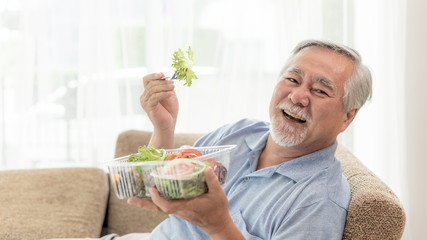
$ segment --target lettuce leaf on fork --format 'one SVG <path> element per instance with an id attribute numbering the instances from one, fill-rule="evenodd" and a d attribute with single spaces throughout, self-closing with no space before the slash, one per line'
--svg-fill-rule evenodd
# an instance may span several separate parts
<path id="1" fill-rule="evenodd" d="M 192 69 L 195 63 L 194 62 L 193 52 L 190 46 L 189 45 L 187 52 L 188 59 L 185 55 L 184 52 L 180 49 L 179 49 L 175 52 L 174 52 L 172 60 L 173 60 L 172 67 L 173 67 L 177 70 L 176 71 L 174 75 L 177 79 L 185 81 L 184 85 L 186 85 L 190 87 L 192 83 L 192 79 L 198 79 L 196 75 Z"/>

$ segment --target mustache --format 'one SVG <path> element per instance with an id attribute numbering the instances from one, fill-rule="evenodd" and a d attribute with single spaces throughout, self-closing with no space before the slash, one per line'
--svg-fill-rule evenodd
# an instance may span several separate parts
<path id="1" fill-rule="evenodd" d="M 285 112 L 293 115 L 298 116 L 304 119 L 308 122 L 311 122 L 311 117 L 309 113 L 306 110 L 301 107 L 297 105 L 286 102 L 282 102 L 277 105 L 276 108 L 285 111 Z"/>

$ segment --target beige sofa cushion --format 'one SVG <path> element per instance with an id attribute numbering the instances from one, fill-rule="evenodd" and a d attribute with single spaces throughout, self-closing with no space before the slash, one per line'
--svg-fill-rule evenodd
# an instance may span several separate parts
<path id="1" fill-rule="evenodd" d="M 155 213 L 150 211 L 145 210 L 135 206 L 127 204 L 127 199 L 118 199 L 114 192 L 113 186 L 110 185 L 111 189 L 108 213 L 107 228 L 103 230 L 105 234 L 109 234 L 114 233 L 120 236 L 131 233 L 141 233 L 150 232 L 162 221 L 167 218 L 166 214 Z"/>
<path id="2" fill-rule="evenodd" d="M 0 239 L 6 239 L 10 240 L 17 239 L 23 240 L 28 239 L 57 238 L 99 237 L 104 220 L 108 194 L 109 193 L 107 176 L 103 170 L 96 168 L 59 168 L 57 169 L 40 169 L 0 171 Z"/>
<path id="3" fill-rule="evenodd" d="M 400 239 L 403 233 L 406 221 L 406 216 L 402 204 L 394 192 L 371 171 L 364 165 L 347 149 L 339 144 L 336 155 L 341 161 L 343 172 L 349 183 L 351 191 L 351 200 L 346 220 L 346 224 L 343 236 L 343 239 L 376 239 L 380 240 L 387 239 Z"/>

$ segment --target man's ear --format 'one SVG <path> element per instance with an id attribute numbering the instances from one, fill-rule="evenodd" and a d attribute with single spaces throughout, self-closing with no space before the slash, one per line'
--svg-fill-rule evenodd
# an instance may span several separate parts
<path id="1" fill-rule="evenodd" d="M 345 117 L 342 127 L 341 132 L 345 130 L 348 127 L 355 117 L 359 109 L 353 109 L 345 113 Z"/>

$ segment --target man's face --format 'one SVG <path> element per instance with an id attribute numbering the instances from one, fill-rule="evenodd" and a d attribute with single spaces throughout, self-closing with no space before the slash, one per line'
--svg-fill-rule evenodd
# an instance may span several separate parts
<path id="1" fill-rule="evenodd" d="M 343 111 L 344 82 L 351 76 L 353 69 L 353 63 L 346 57 L 327 49 L 316 47 L 309 47 L 300 51 L 291 61 L 285 69 L 280 78 L 274 90 L 270 105 L 270 116 L 272 124 L 271 134 L 273 139 L 278 145 L 288 147 L 298 146 L 318 149 L 332 145 L 335 141 L 338 134 L 347 128 L 357 111 L 353 110 L 348 112 Z"/>

